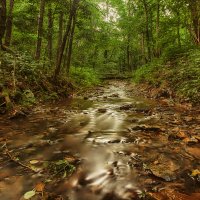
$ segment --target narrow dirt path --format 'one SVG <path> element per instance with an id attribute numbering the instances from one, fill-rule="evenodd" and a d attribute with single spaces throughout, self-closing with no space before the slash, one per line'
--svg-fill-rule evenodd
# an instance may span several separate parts
<path id="1" fill-rule="evenodd" d="M 23 194 L 34 189 L 35 193 L 33 199 L 54 199 L 101 200 L 111 199 L 115 200 L 142 199 L 170 199 L 195 200 L 200 199 L 200 117 L 198 109 L 187 109 L 140 97 L 134 87 L 126 82 L 110 81 L 105 86 L 96 88 L 96 90 L 75 99 L 56 105 L 47 105 L 36 108 L 28 118 L 17 119 L 12 121 L 1 119 L 1 127 L 0 188 L 0 199 L 23 199 Z"/>

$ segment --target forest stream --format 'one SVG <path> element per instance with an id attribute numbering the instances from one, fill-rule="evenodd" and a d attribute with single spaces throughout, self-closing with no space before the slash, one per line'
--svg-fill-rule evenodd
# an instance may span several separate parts
<path id="1" fill-rule="evenodd" d="M 194 200 L 200 200 L 200 110 L 196 108 L 184 108 L 139 96 L 134 86 L 124 81 L 110 81 L 102 86 L 97 87 L 91 92 L 85 93 L 85 97 L 77 96 L 64 102 L 37 106 L 28 116 L 9 120 L 1 115 L 0 120 L 0 200 L 33 199 L 49 199 L 90 200 L 113 200 L 150 199 L 163 200 L 167 199 Z"/>

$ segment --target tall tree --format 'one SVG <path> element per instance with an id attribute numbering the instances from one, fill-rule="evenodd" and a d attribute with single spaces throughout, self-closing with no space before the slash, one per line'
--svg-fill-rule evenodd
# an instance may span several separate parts
<path id="1" fill-rule="evenodd" d="M 64 52 L 66 45 L 67 40 L 70 34 L 71 27 L 72 25 L 73 19 L 76 15 L 78 7 L 78 5 L 80 1 L 81 0 L 73 0 L 69 15 L 68 23 L 67 24 L 65 34 L 64 34 L 61 46 L 59 50 L 58 62 L 57 63 L 54 74 L 54 80 L 56 81 L 58 76 L 60 72 L 62 60 Z"/>
<path id="2" fill-rule="evenodd" d="M 149 23 L 149 8 L 147 0 L 142 0 L 142 1 L 144 8 L 145 18 L 146 22 L 145 26 L 146 30 L 145 31 L 146 35 L 146 39 L 148 54 L 148 59 L 150 62 L 151 58 L 151 53 L 150 38 Z"/>
<path id="3" fill-rule="evenodd" d="M 38 24 L 37 37 L 37 42 L 36 47 L 35 58 L 36 60 L 40 60 L 41 52 L 42 39 L 43 35 L 43 23 L 44 19 L 45 7 L 45 0 L 40 0 L 40 8 L 38 20 Z"/>
<path id="4" fill-rule="evenodd" d="M 71 29 L 69 40 L 69 45 L 67 53 L 67 58 L 66 69 L 68 75 L 69 73 L 70 68 L 72 53 L 73 41 L 75 28 L 76 22 L 76 16 L 73 16 L 72 28 Z"/>
<path id="5" fill-rule="evenodd" d="M 1 0 L 0 3 L 0 45 L 2 49 L 3 47 L 3 43 L 2 41 L 5 33 L 6 27 L 6 0 Z"/>
<path id="6" fill-rule="evenodd" d="M 200 45 L 200 1 L 198 0 L 189 0 L 189 8 L 191 13 L 192 29 L 193 36 L 194 40 L 197 45 Z"/>
<path id="7" fill-rule="evenodd" d="M 48 57 L 50 62 L 50 66 L 52 64 L 53 44 L 53 21 L 52 10 L 52 6 L 51 2 L 49 2 L 48 7 Z"/>
<path id="8" fill-rule="evenodd" d="M 10 46 L 12 33 L 13 19 L 13 12 L 14 4 L 14 0 L 10 0 L 9 10 L 7 18 L 6 27 L 5 43 L 6 46 Z"/>
<path id="9" fill-rule="evenodd" d="M 64 16 L 63 11 L 60 11 L 59 16 L 59 25 L 58 36 L 57 47 L 56 60 L 55 64 L 56 62 L 56 67 L 58 65 L 59 53 L 60 48 L 61 46 L 63 34 L 63 24 Z"/>
<path id="10" fill-rule="evenodd" d="M 160 47 L 159 46 L 160 32 L 160 0 L 157 0 L 156 3 L 156 51 L 155 53 L 156 57 L 160 57 L 161 51 Z"/>

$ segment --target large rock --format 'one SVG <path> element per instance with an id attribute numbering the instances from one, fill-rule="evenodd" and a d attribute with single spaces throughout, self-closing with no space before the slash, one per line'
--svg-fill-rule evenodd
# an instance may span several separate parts
<path id="1" fill-rule="evenodd" d="M 152 173 L 154 175 L 157 177 L 164 179 L 166 181 L 171 181 L 175 179 L 176 177 L 176 173 L 180 168 L 180 166 L 177 161 L 170 158 L 166 155 L 162 154 L 158 157 L 159 158 L 152 163 L 148 165 L 148 168 Z"/>

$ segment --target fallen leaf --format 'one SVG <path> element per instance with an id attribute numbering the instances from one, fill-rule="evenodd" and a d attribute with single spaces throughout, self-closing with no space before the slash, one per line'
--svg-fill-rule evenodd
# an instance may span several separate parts
<path id="1" fill-rule="evenodd" d="M 180 138 L 188 138 L 187 134 L 183 131 L 181 131 L 176 135 Z"/>
<path id="2" fill-rule="evenodd" d="M 32 160 L 31 159 L 30 164 L 34 164 L 32 165 L 39 163 L 39 161 L 37 160 Z"/>
<path id="3" fill-rule="evenodd" d="M 195 170 L 193 170 L 191 176 L 196 177 L 194 176 L 200 175 L 200 171 L 197 169 Z"/>
<path id="4" fill-rule="evenodd" d="M 35 190 L 38 192 L 43 192 L 45 187 L 45 184 L 41 182 L 42 183 L 38 183 L 35 187 Z"/>
<path id="5" fill-rule="evenodd" d="M 31 199 L 34 195 L 35 197 L 36 192 L 33 190 L 31 191 L 29 191 L 24 194 L 24 199 Z"/>

